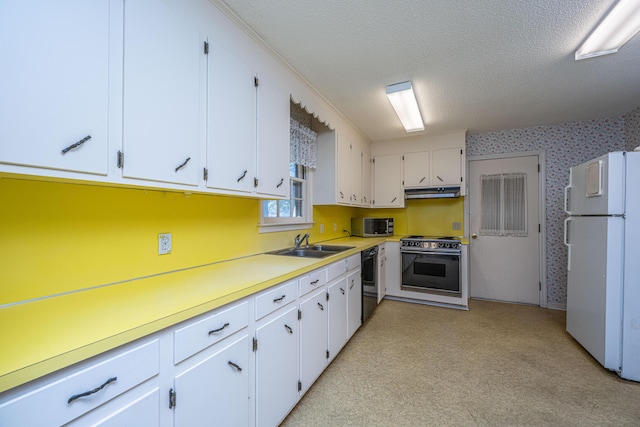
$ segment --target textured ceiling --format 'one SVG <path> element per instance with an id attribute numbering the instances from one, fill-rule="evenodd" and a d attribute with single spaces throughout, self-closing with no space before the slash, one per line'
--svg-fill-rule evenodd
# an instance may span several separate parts
<path id="1" fill-rule="evenodd" d="M 436 133 L 464 129 L 476 133 L 598 118 L 624 114 L 640 105 L 640 34 L 636 35 L 616 54 L 575 62 L 574 52 L 615 1 L 613 0 L 269 0 L 220 0 L 294 68 L 365 134 L 374 141 L 424 133 Z M 385 95 L 386 85 L 412 80 L 425 123 L 425 132 L 406 134 Z"/>

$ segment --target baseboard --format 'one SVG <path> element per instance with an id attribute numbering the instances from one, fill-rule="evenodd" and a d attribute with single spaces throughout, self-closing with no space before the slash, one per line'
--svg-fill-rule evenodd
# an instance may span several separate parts
<path id="1" fill-rule="evenodd" d="M 566 302 L 565 304 L 557 303 L 548 303 L 547 306 L 548 309 L 566 311 Z"/>

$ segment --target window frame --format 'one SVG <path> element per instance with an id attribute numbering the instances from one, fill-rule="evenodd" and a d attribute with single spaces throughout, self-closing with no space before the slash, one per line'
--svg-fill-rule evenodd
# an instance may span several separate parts
<path id="1" fill-rule="evenodd" d="M 289 199 L 259 199 L 259 233 L 265 233 L 295 230 L 311 229 L 314 225 L 313 218 L 312 188 L 313 174 L 313 169 L 305 167 L 305 178 L 289 177 L 289 184 L 291 189 L 292 182 L 303 182 L 302 189 L 302 207 L 304 215 L 300 217 L 265 217 L 265 202 L 272 200 L 280 201 L 283 200 L 293 200 L 290 193 Z"/>

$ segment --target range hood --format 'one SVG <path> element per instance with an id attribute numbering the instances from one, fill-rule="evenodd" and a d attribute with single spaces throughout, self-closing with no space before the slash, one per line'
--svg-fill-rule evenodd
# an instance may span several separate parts
<path id="1" fill-rule="evenodd" d="M 460 197 L 460 186 L 454 186 L 452 187 L 437 187 L 417 188 L 413 188 L 405 189 L 405 199 L 423 199 L 446 198 L 456 198 Z"/>

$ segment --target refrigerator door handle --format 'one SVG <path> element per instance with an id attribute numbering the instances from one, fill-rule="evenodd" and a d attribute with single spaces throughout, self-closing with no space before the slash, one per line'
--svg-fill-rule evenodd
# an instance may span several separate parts
<path id="1" fill-rule="evenodd" d="M 564 243 L 567 247 L 568 248 L 567 257 L 567 271 L 571 271 L 571 244 L 569 241 L 570 236 L 569 229 L 571 218 L 571 217 L 565 219 L 564 224 Z"/>
<path id="2" fill-rule="evenodd" d="M 564 210 L 567 214 L 571 214 L 570 210 L 569 209 L 569 199 L 571 192 L 570 194 L 570 189 L 573 188 L 571 185 L 569 185 L 564 188 Z"/>

